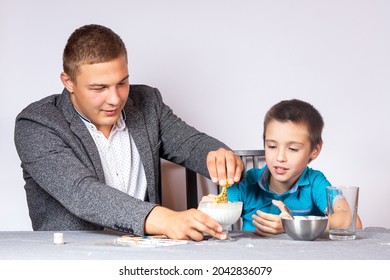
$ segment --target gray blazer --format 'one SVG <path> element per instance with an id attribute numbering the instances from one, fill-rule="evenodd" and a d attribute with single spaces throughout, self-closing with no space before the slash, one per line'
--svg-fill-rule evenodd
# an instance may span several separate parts
<path id="1" fill-rule="evenodd" d="M 213 138 L 201 133 L 177 117 L 168 106 L 163 103 L 161 95 L 157 89 L 142 85 L 132 85 L 127 103 L 124 108 L 127 117 L 126 123 L 139 151 L 147 179 L 147 201 L 142 201 L 111 187 L 106 185 L 102 166 L 97 148 L 87 128 L 75 110 L 69 97 L 69 92 L 65 89 L 62 94 L 49 96 L 26 107 L 16 118 L 15 133 L 15 143 L 21 162 L 30 217 L 34 230 L 99 230 L 105 227 L 128 233 L 144 235 L 144 221 L 151 210 L 160 202 L 158 194 L 160 157 L 189 168 L 208 177 L 206 162 L 207 152 L 227 146 Z"/>

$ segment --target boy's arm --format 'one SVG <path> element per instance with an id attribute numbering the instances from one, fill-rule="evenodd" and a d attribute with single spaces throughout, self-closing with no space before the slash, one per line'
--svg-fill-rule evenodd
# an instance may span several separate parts
<path id="1" fill-rule="evenodd" d="M 350 226 L 351 221 L 350 208 L 345 198 L 340 198 L 334 201 L 334 212 L 331 216 L 331 222 L 333 227 L 341 228 Z M 357 229 L 362 229 L 362 224 L 359 216 L 357 216 L 357 218 L 356 225 Z M 329 223 L 328 226 L 329 228 Z"/>

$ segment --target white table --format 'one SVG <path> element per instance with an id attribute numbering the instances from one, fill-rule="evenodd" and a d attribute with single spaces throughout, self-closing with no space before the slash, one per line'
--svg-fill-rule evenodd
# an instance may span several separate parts
<path id="1" fill-rule="evenodd" d="M 165 247 L 148 248 L 135 246 L 127 247 L 113 245 L 113 241 L 119 236 L 112 233 L 96 231 L 82 231 L 64 232 L 65 245 L 53 245 L 53 232 L 36 232 L 32 231 L 16 232 L 0 232 L 0 260 L 152 260 L 203 260 L 207 259 L 214 260 L 220 259 L 241 260 L 328 260 L 336 259 L 345 260 L 390 260 L 390 229 L 372 227 L 359 231 L 355 240 L 343 241 L 332 241 L 325 235 L 314 241 L 296 241 L 284 234 L 266 238 L 260 237 L 249 232 L 232 232 L 231 235 L 237 240 L 230 242 L 212 242 L 208 241 L 196 242 L 190 241 L 184 245 Z"/>

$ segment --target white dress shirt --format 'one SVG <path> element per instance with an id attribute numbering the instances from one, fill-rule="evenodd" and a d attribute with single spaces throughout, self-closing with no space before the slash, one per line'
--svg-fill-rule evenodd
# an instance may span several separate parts
<path id="1" fill-rule="evenodd" d="M 81 118 L 87 127 L 98 149 L 105 176 L 106 184 L 121 191 L 141 200 L 145 200 L 146 188 L 146 181 L 145 172 L 140 157 L 139 153 L 125 123 L 123 114 L 113 126 L 108 139 L 91 122 L 79 113 Z"/>

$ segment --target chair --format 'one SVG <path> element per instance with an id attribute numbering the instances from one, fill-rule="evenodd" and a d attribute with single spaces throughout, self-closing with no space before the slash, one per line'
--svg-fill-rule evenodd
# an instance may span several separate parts
<path id="1" fill-rule="evenodd" d="M 198 199 L 198 192 L 197 175 L 193 170 L 185 169 L 186 179 L 186 189 L 187 209 L 193 208 L 197 208 L 199 202 Z M 265 150 L 235 150 L 235 153 L 240 157 L 244 164 L 244 172 L 251 168 L 256 167 L 260 167 L 260 163 L 264 162 L 265 156 Z M 221 191 L 218 187 L 218 193 Z"/>
<path id="2" fill-rule="evenodd" d="M 244 171 L 246 171 L 250 169 L 256 167 L 256 168 L 263 167 L 259 165 L 265 160 L 265 151 L 263 150 L 236 150 L 235 153 L 240 157 L 244 164 Z"/>

